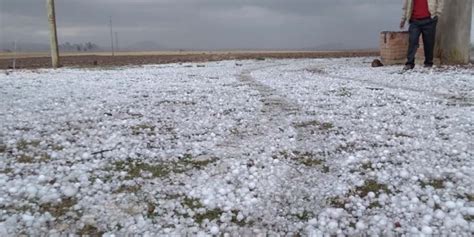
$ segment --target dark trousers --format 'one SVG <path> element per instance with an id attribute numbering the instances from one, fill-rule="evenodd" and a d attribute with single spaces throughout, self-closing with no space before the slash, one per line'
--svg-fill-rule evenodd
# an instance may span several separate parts
<path id="1" fill-rule="evenodd" d="M 419 41 L 420 35 L 422 35 L 424 47 L 425 56 L 425 60 L 424 64 L 428 66 L 433 66 L 434 50 L 436 33 L 437 21 L 437 17 L 433 18 L 429 18 L 421 20 L 411 20 L 409 28 L 409 45 L 408 52 L 407 61 L 406 65 L 415 66 L 415 57 L 417 50 L 419 47 Z"/>

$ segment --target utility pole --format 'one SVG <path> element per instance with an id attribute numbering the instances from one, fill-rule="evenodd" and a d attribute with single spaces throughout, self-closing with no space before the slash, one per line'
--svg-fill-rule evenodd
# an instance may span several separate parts
<path id="1" fill-rule="evenodd" d="M 114 49 L 114 42 L 113 27 L 112 18 L 110 15 L 110 30 L 111 46 L 112 56 L 116 55 L 115 54 Z"/>
<path id="2" fill-rule="evenodd" d="M 16 70 L 16 66 L 17 50 L 17 42 L 15 39 L 14 44 L 14 53 L 13 66 L 13 70 Z"/>
<path id="3" fill-rule="evenodd" d="M 52 64 L 53 68 L 58 68 L 59 66 L 59 53 L 58 44 L 57 31 L 56 22 L 55 9 L 55 5 L 54 0 L 47 0 L 48 21 L 49 22 L 50 34 L 50 42 L 51 54 Z"/>
<path id="4" fill-rule="evenodd" d="M 118 53 L 119 49 L 120 51 L 119 46 L 118 32 L 115 32 L 115 48 Z"/>
<path id="5" fill-rule="evenodd" d="M 471 33 L 472 11 L 472 0 L 445 0 L 444 11 L 438 23 L 437 36 L 436 56 L 440 57 L 442 64 L 467 64 L 470 60 L 470 41 Z"/>

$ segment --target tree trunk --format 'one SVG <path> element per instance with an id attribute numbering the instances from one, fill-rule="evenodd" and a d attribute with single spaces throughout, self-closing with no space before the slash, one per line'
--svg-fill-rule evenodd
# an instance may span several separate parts
<path id="1" fill-rule="evenodd" d="M 444 11 L 438 22 L 437 37 L 436 56 L 440 58 L 442 64 L 467 64 L 470 60 L 470 42 L 471 32 L 472 10 L 472 0 L 445 0 Z"/>

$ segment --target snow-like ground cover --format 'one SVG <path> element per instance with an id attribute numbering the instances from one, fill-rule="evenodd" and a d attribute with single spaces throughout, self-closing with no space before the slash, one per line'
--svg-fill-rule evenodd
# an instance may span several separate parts
<path id="1" fill-rule="evenodd" d="M 56 235 L 68 233 L 117 235 L 134 234 L 161 235 L 288 235 L 319 236 L 324 234 L 423 235 L 444 235 L 471 236 L 474 231 L 474 108 L 474 70 L 461 68 L 423 69 L 398 75 L 400 67 L 368 68 L 368 58 L 322 59 L 211 62 L 204 64 L 179 64 L 103 69 L 72 69 L 24 71 L 0 75 L 0 236 L 31 235 Z"/>

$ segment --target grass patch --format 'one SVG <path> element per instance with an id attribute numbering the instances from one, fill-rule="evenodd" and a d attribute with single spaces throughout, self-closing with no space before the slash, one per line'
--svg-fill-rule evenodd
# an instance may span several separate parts
<path id="1" fill-rule="evenodd" d="M 192 101 L 179 101 L 167 100 L 163 100 L 156 103 L 154 104 L 158 106 L 163 105 L 174 105 L 191 106 L 196 105 L 196 102 Z M 188 94 L 193 92 L 191 91 L 192 92 L 187 92 Z"/>
<path id="2" fill-rule="evenodd" d="M 44 212 L 48 212 L 53 216 L 57 218 L 62 216 L 66 214 L 77 202 L 77 200 L 73 198 L 65 198 L 67 199 L 63 199 L 60 203 L 55 204 L 49 203 L 41 204 L 40 207 L 40 211 L 46 213 Z"/>
<path id="3" fill-rule="evenodd" d="M 217 157 L 213 157 L 209 159 L 197 159 L 190 154 L 184 154 L 181 160 L 179 161 L 182 163 L 189 164 L 197 166 L 206 166 L 215 162 L 219 159 L 215 158 Z"/>
<path id="4" fill-rule="evenodd" d="M 324 161 L 317 159 L 313 159 L 309 158 L 307 159 L 301 160 L 301 164 L 302 164 L 309 167 L 317 166 L 322 164 L 323 162 Z"/>
<path id="5" fill-rule="evenodd" d="M 26 132 L 31 131 L 31 128 L 25 127 L 15 127 L 15 130 Z"/>
<path id="6" fill-rule="evenodd" d="M 135 178 L 140 177 L 142 172 L 147 172 L 151 173 L 152 177 L 157 178 L 167 176 L 171 171 L 167 165 L 168 164 L 162 163 L 164 164 L 154 164 L 154 165 L 141 162 L 128 160 L 129 161 L 119 161 L 114 164 L 114 169 L 118 171 L 127 171 L 128 175 L 127 174 L 126 179 L 131 179 Z"/>
<path id="7" fill-rule="evenodd" d="M 190 154 L 185 154 L 179 163 L 183 164 L 184 165 L 191 166 L 194 168 L 201 169 L 211 164 L 216 162 L 218 159 L 214 157 L 206 160 L 201 160 L 193 159 L 192 155 Z"/>
<path id="8" fill-rule="evenodd" d="M 474 215 L 464 215 L 463 217 L 465 220 L 469 222 L 473 222 L 474 220 Z"/>
<path id="9" fill-rule="evenodd" d="M 315 158 L 314 154 L 307 152 L 306 153 L 296 154 L 297 155 L 295 159 L 296 160 L 298 161 L 302 164 L 306 166 L 311 167 L 321 165 L 325 162 L 324 161 L 320 159 Z"/>
<path id="10" fill-rule="evenodd" d="M 394 136 L 398 138 L 412 138 L 414 137 L 403 133 L 395 133 Z"/>
<path id="11" fill-rule="evenodd" d="M 336 94 L 337 96 L 346 97 L 351 97 L 352 95 L 352 94 L 348 88 L 344 87 L 343 87 L 339 89 Z"/>
<path id="12" fill-rule="evenodd" d="M 364 175 L 367 173 L 365 172 L 375 171 L 375 169 L 373 167 L 373 163 L 369 161 L 370 162 L 364 163 L 361 165 L 359 170 L 351 170 L 351 173 L 354 173 L 359 171 L 360 175 Z"/>
<path id="13" fill-rule="evenodd" d="M 106 233 L 102 231 L 100 231 L 97 227 L 90 225 L 85 225 L 82 229 L 78 230 L 76 234 L 80 236 L 102 236 Z"/>
<path id="14" fill-rule="evenodd" d="M 335 127 L 334 126 L 332 123 L 325 122 L 321 124 L 319 128 L 322 130 L 329 130 Z"/>
<path id="15" fill-rule="evenodd" d="M 313 214 L 305 210 L 301 213 L 297 213 L 299 214 L 294 215 L 298 220 L 306 222 L 310 219 L 312 218 Z"/>
<path id="16" fill-rule="evenodd" d="M 391 193 L 391 192 L 385 184 L 381 184 L 374 180 L 366 180 L 364 184 L 360 187 L 356 187 L 355 192 L 361 197 L 366 197 L 370 191 L 376 194 L 376 196 L 380 195 L 383 192 L 388 194 Z"/>
<path id="17" fill-rule="evenodd" d="M 10 212 L 23 213 L 29 212 L 30 213 L 34 213 L 35 211 L 33 206 L 32 203 L 29 203 L 18 206 L 13 206 L 3 207 L 3 210 Z"/>
<path id="18" fill-rule="evenodd" d="M 50 150 L 57 151 L 62 151 L 64 148 L 62 145 L 55 144 L 48 146 L 52 149 Z"/>
<path id="19" fill-rule="evenodd" d="M 5 168 L 2 170 L 0 170 L 0 174 L 9 174 L 13 172 L 14 170 L 11 168 Z"/>
<path id="20" fill-rule="evenodd" d="M 194 211 L 201 208 L 204 208 L 203 204 L 197 199 L 186 197 L 183 200 L 182 204 L 187 207 Z"/>
<path id="21" fill-rule="evenodd" d="M 23 154 L 18 156 L 17 156 L 16 160 L 18 161 L 16 162 L 28 164 L 35 163 L 35 159 L 31 156 Z"/>
<path id="22" fill-rule="evenodd" d="M 196 213 L 193 217 L 194 221 L 199 224 L 202 224 L 206 219 L 210 221 L 216 220 L 220 218 L 220 216 L 224 213 L 221 209 L 217 208 L 210 210 L 206 210 L 205 212 L 199 213 L 199 209 L 203 209 L 205 208 L 203 204 L 197 199 L 186 197 L 185 197 L 182 202 L 183 205 L 188 208 L 194 211 L 196 211 Z"/>
<path id="23" fill-rule="evenodd" d="M 154 203 L 150 202 L 148 202 L 147 205 L 147 213 L 146 213 L 148 218 L 153 218 L 155 215 L 156 205 Z"/>
<path id="24" fill-rule="evenodd" d="M 326 122 L 322 122 L 315 120 L 310 121 L 302 122 L 294 124 L 294 128 L 298 128 L 317 127 L 319 130 L 329 130 L 335 127 L 334 126 L 332 123 Z"/>
<path id="25" fill-rule="evenodd" d="M 427 181 L 429 182 L 420 181 L 420 186 L 423 188 L 427 188 L 425 187 L 430 186 L 434 188 L 435 189 L 441 189 L 445 188 L 444 182 L 445 182 L 444 180 L 440 179 L 434 179 L 432 180 Z"/>
<path id="26" fill-rule="evenodd" d="M 442 209 L 440 205 L 437 203 L 435 203 L 434 208 L 434 210 L 441 210 Z"/>
<path id="27" fill-rule="evenodd" d="M 474 202 L 474 194 L 466 194 L 466 198 L 467 198 L 469 202 Z"/>
<path id="28" fill-rule="evenodd" d="M 349 228 L 350 227 L 354 229 L 356 229 L 356 223 L 354 222 L 350 222 L 349 224 Z"/>
<path id="29" fill-rule="evenodd" d="M 19 155 L 15 158 L 18 163 L 31 164 L 39 162 L 46 162 L 52 159 L 51 158 L 48 154 L 47 154 L 45 153 L 38 156 L 32 156 L 24 154 Z"/>
<path id="30" fill-rule="evenodd" d="M 217 208 L 215 209 L 205 211 L 207 212 L 202 213 L 198 213 L 192 218 L 194 219 L 196 223 L 201 224 L 206 220 L 212 221 L 215 220 L 219 219 L 224 212 L 221 209 Z"/>
<path id="31" fill-rule="evenodd" d="M 370 191 L 371 192 L 375 193 L 377 198 L 382 192 L 385 193 L 390 194 L 391 192 L 385 184 L 380 184 L 374 180 L 366 180 L 363 186 L 355 188 L 349 192 L 346 196 L 342 196 L 332 197 L 326 200 L 331 207 L 345 209 L 345 205 L 349 203 L 349 196 L 356 195 L 362 198 L 366 197 Z M 367 209 L 382 208 L 381 204 L 377 201 L 371 202 Z"/>
<path id="32" fill-rule="evenodd" d="M 46 162 L 48 161 L 52 158 L 47 154 L 45 153 L 38 156 L 32 156 L 24 154 L 18 155 L 16 158 L 16 159 L 18 163 L 33 164 L 31 163 Z"/>
<path id="33" fill-rule="evenodd" d="M 238 212 L 239 211 L 235 210 L 230 211 L 232 212 L 232 218 L 231 222 L 241 227 L 246 226 L 246 222 L 245 219 L 243 219 L 239 221 L 237 217 L 238 216 Z M 252 222 L 251 224 L 253 224 Z"/>
<path id="34" fill-rule="evenodd" d="M 40 141 L 36 140 L 28 141 L 21 139 L 16 144 L 17 150 L 22 151 L 23 151 L 31 147 L 38 147 L 40 143 Z"/>
<path id="35" fill-rule="evenodd" d="M 202 169 L 218 160 L 217 158 L 213 158 L 204 160 L 199 160 L 194 158 L 189 154 L 185 154 L 179 161 L 173 162 L 163 162 L 151 164 L 140 161 L 134 161 L 129 159 L 125 161 L 118 161 L 113 164 L 113 170 L 118 171 L 126 171 L 128 174 L 125 179 L 133 179 L 141 176 L 142 172 L 146 172 L 150 173 L 153 178 L 158 178 L 165 177 L 172 173 L 182 173 L 192 169 Z"/>
<path id="36" fill-rule="evenodd" d="M 140 113 L 127 112 L 127 114 L 133 117 L 140 118 L 144 117 L 144 115 Z M 134 97 L 137 98 L 139 97 Z"/>
<path id="37" fill-rule="evenodd" d="M 39 162 L 48 162 L 50 159 L 51 161 L 51 159 L 50 155 L 49 155 L 45 153 L 41 155 L 40 155 L 38 159 L 36 160 Z"/>
<path id="38" fill-rule="evenodd" d="M 4 144 L 0 144 L 0 153 L 5 153 L 7 148 L 8 147 Z"/>
<path id="39" fill-rule="evenodd" d="M 368 171 L 372 171 L 374 170 L 372 166 L 373 165 L 372 162 L 369 162 L 362 164 L 361 168 L 364 170 Z"/>
<path id="40" fill-rule="evenodd" d="M 336 208 L 345 209 L 345 205 L 348 203 L 346 198 L 344 197 L 332 197 L 328 199 L 327 202 L 331 207 Z"/>
<path id="41" fill-rule="evenodd" d="M 307 71 L 307 72 L 315 74 L 325 74 L 325 71 L 323 69 L 317 68 L 310 68 L 305 70 Z"/>
<path id="42" fill-rule="evenodd" d="M 46 162 L 50 160 L 52 158 L 46 153 L 39 153 L 31 155 L 23 153 L 30 151 L 31 153 L 32 148 L 36 148 L 40 145 L 41 141 L 37 140 L 33 140 L 29 141 L 22 139 L 16 142 L 16 149 L 18 150 L 20 154 L 19 153 L 16 157 L 17 162 L 22 163 L 29 163 Z M 6 146 L 2 149 L 2 153 L 6 151 Z"/>
<path id="43" fill-rule="evenodd" d="M 143 134 L 152 135 L 156 135 L 155 131 L 156 127 L 156 126 L 145 124 L 141 124 L 139 125 L 133 126 L 131 127 L 132 133 L 132 135 L 138 135 Z"/>
<path id="44" fill-rule="evenodd" d="M 340 145 L 334 150 L 338 153 L 347 152 L 353 152 L 356 148 L 356 144 L 354 143 L 346 143 L 348 144 Z"/>
<path id="45" fill-rule="evenodd" d="M 382 208 L 380 207 L 382 207 L 380 203 L 377 201 L 370 203 L 370 206 L 369 204 L 368 209 Z"/>
<path id="46" fill-rule="evenodd" d="M 325 161 L 323 159 L 319 159 L 317 155 L 313 153 L 309 152 L 291 151 L 292 152 L 285 151 L 281 151 L 272 157 L 275 159 L 281 158 L 294 161 L 298 163 L 307 167 L 317 167 L 317 166 L 321 167 L 323 173 L 328 173 L 329 171 L 329 167 L 325 165 L 324 164 Z"/>
<path id="47" fill-rule="evenodd" d="M 267 59 L 264 57 L 258 57 L 254 60 L 260 61 L 264 61 Z"/>
<path id="48" fill-rule="evenodd" d="M 319 126 L 320 124 L 320 122 L 316 120 L 310 120 L 312 121 L 307 121 L 298 123 L 293 126 L 296 128 L 304 128 L 312 126 L 314 127 L 315 126 Z"/>
<path id="49" fill-rule="evenodd" d="M 141 189 L 141 187 L 137 185 L 138 186 L 133 186 L 121 185 L 118 189 L 113 192 L 114 193 L 136 193 L 140 191 Z"/>
<path id="50" fill-rule="evenodd" d="M 336 208 L 343 209 L 347 208 L 344 206 L 349 203 L 349 199 L 345 197 L 338 196 L 336 197 L 332 197 L 328 199 L 327 198 L 327 202 L 331 207 Z"/>

